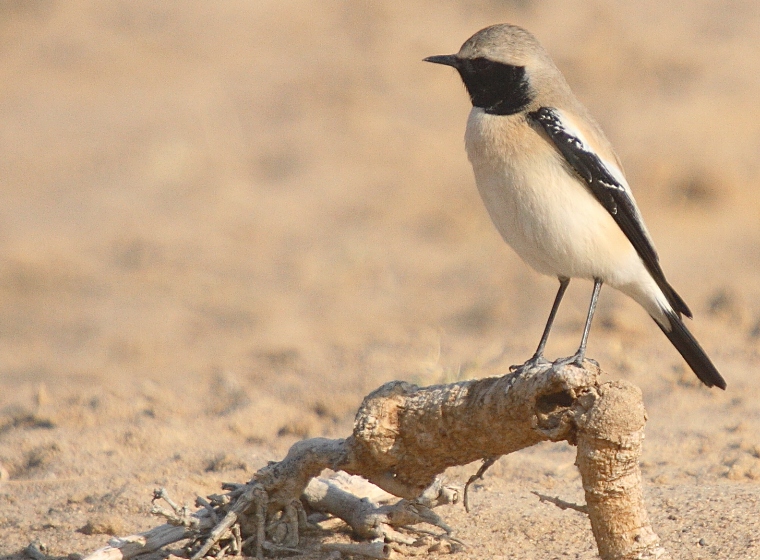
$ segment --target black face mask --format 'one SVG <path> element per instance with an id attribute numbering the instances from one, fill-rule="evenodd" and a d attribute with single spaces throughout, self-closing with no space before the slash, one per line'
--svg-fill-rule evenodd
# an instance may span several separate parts
<path id="1" fill-rule="evenodd" d="M 456 67 L 468 91 L 473 106 L 481 108 L 487 113 L 498 115 L 508 115 L 520 112 L 533 100 L 533 94 L 527 80 L 525 67 L 509 65 L 483 58 L 458 59 Z"/>

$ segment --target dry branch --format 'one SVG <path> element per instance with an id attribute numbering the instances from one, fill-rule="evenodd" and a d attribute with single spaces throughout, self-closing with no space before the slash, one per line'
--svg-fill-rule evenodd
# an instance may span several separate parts
<path id="1" fill-rule="evenodd" d="M 180 538 L 191 538 L 186 552 L 196 560 L 206 557 L 220 558 L 226 554 L 263 556 L 266 551 L 299 547 L 299 533 L 307 527 L 301 501 L 343 519 L 359 538 L 376 540 L 371 544 L 333 548 L 378 557 L 389 557 L 393 551 L 411 553 L 459 543 L 431 508 L 460 499 L 458 491 L 441 483 L 439 476 L 449 467 L 481 459 L 487 461 L 543 441 L 565 441 L 578 446 L 577 464 L 582 477 L 592 528 L 602 559 L 665 558 L 666 554 L 650 525 L 643 503 L 640 472 L 638 467 L 645 416 L 640 390 L 624 382 L 599 384 L 600 369 L 587 360 L 583 368 L 570 365 L 525 367 L 499 378 L 490 378 L 422 388 L 403 382 L 389 382 L 367 396 L 358 411 L 352 436 L 337 440 L 318 438 L 295 443 L 283 460 L 263 467 L 248 484 L 232 486 L 226 496 L 211 496 L 191 521 L 174 506 L 169 521 L 181 525 Z M 380 505 L 368 500 L 361 500 L 328 481 L 313 481 L 325 469 L 359 475 L 402 500 L 393 505 Z M 444 531 L 434 537 L 412 527 L 420 522 L 439 526 Z M 89 556 L 86 560 L 103 560 L 103 553 Z M 109 553 L 109 560 L 122 560 Z"/>
<path id="2" fill-rule="evenodd" d="M 601 385 L 594 394 L 594 402 L 583 408 L 584 412 L 577 416 L 577 465 L 581 474 L 586 500 L 586 506 L 601 558 L 664 558 L 668 555 L 659 544 L 659 539 L 651 527 L 643 500 L 642 479 L 639 464 L 646 415 L 639 389 L 627 383 L 618 382 Z"/>
<path id="3" fill-rule="evenodd" d="M 155 551 L 163 547 L 185 539 L 192 536 L 192 532 L 184 527 L 164 524 L 147 532 L 126 537 L 111 539 L 108 545 L 95 551 L 87 556 L 87 560 L 127 560 L 139 555 Z"/>

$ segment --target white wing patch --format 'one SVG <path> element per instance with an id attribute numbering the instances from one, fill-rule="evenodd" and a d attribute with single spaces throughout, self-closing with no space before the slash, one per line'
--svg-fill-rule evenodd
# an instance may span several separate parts
<path id="1" fill-rule="evenodd" d="M 592 154 L 598 158 L 604 167 L 615 180 L 615 184 L 606 183 L 606 186 L 610 188 L 621 189 L 630 194 L 630 188 L 621 170 L 617 164 L 601 156 L 592 146 L 581 129 L 575 125 L 574 119 L 569 116 L 559 109 L 554 109 L 559 127 L 565 131 L 573 139 L 568 141 L 569 144 L 573 144 L 577 149 L 587 153 Z"/>

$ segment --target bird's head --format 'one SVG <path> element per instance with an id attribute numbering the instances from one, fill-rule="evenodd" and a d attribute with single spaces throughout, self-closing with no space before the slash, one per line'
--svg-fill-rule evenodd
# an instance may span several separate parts
<path id="1" fill-rule="evenodd" d="M 549 56 L 534 36 L 523 28 L 508 24 L 498 24 L 486 28 L 478 32 L 467 40 L 457 54 L 426 57 L 425 61 L 454 67 L 459 73 L 464 83 L 474 107 L 482 108 L 485 112 L 500 115 L 508 115 L 523 111 L 534 101 L 537 95 L 536 82 L 542 82 L 544 75 L 558 73 Z"/>

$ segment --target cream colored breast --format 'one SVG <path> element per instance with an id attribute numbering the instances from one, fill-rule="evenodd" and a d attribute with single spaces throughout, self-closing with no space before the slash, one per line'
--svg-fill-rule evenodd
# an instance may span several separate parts
<path id="1" fill-rule="evenodd" d="M 489 115 L 478 109 L 473 109 L 468 120 L 466 146 L 480 193 L 493 222 L 505 240 L 531 267 L 544 274 L 586 278 L 614 276 L 617 267 L 638 266 L 634 249 L 612 218 L 580 181 L 569 171 L 558 151 L 519 115 L 507 117 Z"/>

